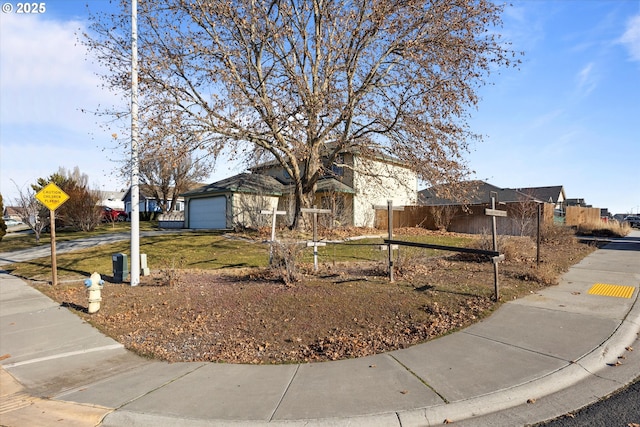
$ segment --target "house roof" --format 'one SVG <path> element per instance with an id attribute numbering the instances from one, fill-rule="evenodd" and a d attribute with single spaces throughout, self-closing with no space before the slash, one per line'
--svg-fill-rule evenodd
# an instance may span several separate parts
<path id="1" fill-rule="evenodd" d="M 287 192 L 286 187 L 273 177 L 266 175 L 246 173 L 242 173 L 195 189 L 185 193 L 180 196 L 189 197 L 194 197 L 212 194 L 216 194 L 233 192 L 244 193 L 257 193 L 267 195 L 281 195 Z"/>
<path id="2" fill-rule="evenodd" d="M 351 154 L 365 158 L 374 159 L 383 162 L 389 163 L 410 169 L 411 168 L 401 160 L 383 153 L 376 150 L 370 150 L 366 152 L 360 147 L 346 147 L 340 151 L 340 154 Z M 278 160 L 270 160 L 251 167 L 248 170 L 255 171 L 281 166 Z M 331 142 L 325 145 L 322 155 L 326 157 L 327 153 L 331 148 Z"/>
<path id="3" fill-rule="evenodd" d="M 139 184 L 139 198 L 142 200 L 146 199 L 151 200 L 155 200 L 154 190 L 154 186 L 147 184 Z M 131 187 L 124 193 L 122 200 L 131 200 Z M 197 188 L 204 184 L 196 184 L 190 187 L 193 188 Z M 173 186 L 169 188 L 173 191 Z M 180 194 L 179 197 L 183 195 Z"/>
<path id="4" fill-rule="evenodd" d="M 126 192 L 122 191 L 101 191 L 100 194 L 101 199 L 104 200 L 117 201 L 121 201 L 124 199 Z"/>
<path id="5" fill-rule="evenodd" d="M 5 206 L 4 209 L 3 215 L 6 216 L 16 216 L 20 215 L 22 208 L 21 208 L 17 206 Z"/>
<path id="6" fill-rule="evenodd" d="M 317 187 L 316 192 L 327 192 L 346 193 L 355 194 L 354 189 L 343 183 L 339 181 L 334 178 L 326 178 L 320 179 L 317 183 Z"/>
<path id="7" fill-rule="evenodd" d="M 513 189 L 515 190 L 528 195 L 545 202 L 558 203 L 561 194 L 563 196 L 563 200 L 565 199 L 564 194 L 564 190 L 562 185 L 557 186 L 532 187 L 520 188 Z"/>
<path id="8" fill-rule="evenodd" d="M 524 200 L 541 201 L 529 195 L 513 189 L 504 189 L 493 185 L 483 181 L 476 180 L 463 183 L 463 190 L 455 198 L 442 198 L 438 196 L 439 187 L 432 187 L 418 192 L 419 204 L 429 206 L 437 206 L 458 205 L 462 204 L 471 205 L 479 205 L 491 203 L 491 192 L 497 193 L 496 202 L 512 203 L 517 202 L 521 202 Z"/>

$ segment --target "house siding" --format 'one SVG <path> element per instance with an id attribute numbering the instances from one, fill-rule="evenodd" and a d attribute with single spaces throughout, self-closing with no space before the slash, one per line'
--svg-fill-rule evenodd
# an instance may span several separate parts
<path id="1" fill-rule="evenodd" d="M 259 227 L 267 225 L 271 219 L 268 216 L 260 214 L 261 210 L 271 210 L 278 207 L 279 197 L 275 196 L 267 196 L 243 193 L 235 193 L 232 197 L 231 211 L 232 219 L 230 226 L 251 227 Z"/>
<path id="2" fill-rule="evenodd" d="M 416 173 L 405 167 L 381 161 L 371 160 L 354 157 L 353 186 L 356 193 L 353 204 L 354 216 L 354 226 L 373 227 L 375 223 L 375 214 L 374 205 L 386 205 L 388 200 L 392 200 L 395 206 L 414 205 L 417 201 L 417 177 Z"/>

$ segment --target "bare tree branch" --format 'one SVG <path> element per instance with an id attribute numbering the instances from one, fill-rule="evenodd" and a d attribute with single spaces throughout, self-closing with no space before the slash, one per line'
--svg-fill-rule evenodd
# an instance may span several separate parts
<path id="1" fill-rule="evenodd" d="M 225 148 L 236 158 L 257 151 L 270 153 L 290 175 L 295 185 L 296 212 L 307 204 L 322 174 L 323 156 L 333 160 L 345 148 L 390 154 L 416 171 L 426 183 L 457 182 L 468 173 L 464 159 L 469 140 L 479 138 L 468 127 L 469 110 L 479 102 L 476 91 L 493 71 L 519 63 L 493 30 L 501 25 L 502 7 L 489 0 L 361 0 L 357 1 L 285 0 L 238 0 L 233 2 L 192 0 L 139 0 L 139 48 L 141 100 L 150 127 L 163 123 L 151 119 L 163 105 L 169 105 L 183 127 L 200 136 L 201 145 L 215 155 Z M 123 15 L 96 15 L 86 42 L 100 61 L 110 66 L 111 74 L 104 76 L 107 85 L 119 91 L 128 91 L 129 40 L 122 30 L 128 28 L 128 0 L 123 0 Z"/>

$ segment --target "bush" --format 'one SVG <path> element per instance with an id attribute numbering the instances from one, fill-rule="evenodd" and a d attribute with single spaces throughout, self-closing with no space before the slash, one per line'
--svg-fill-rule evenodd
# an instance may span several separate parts
<path id="1" fill-rule="evenodd" d="M 525 262 L 535 260 L 536 252 L 536 245 L 532 238 L 527 236 L 511 236 L 499 235 L 497 238 L 498 251 L 505 256 L 505 261 L 521 261 Z M 483 233 L 473 246 L 477 249 L 488 250 L 493 250 L 493 240 L 491 234 Z"/>
<path id="2" fill-rule="evenodd" d="M 295 241 L 282 242 L 278 241 L 272 243 L 272 249 L 271 269 L 278 274 L 279 277 L 288 287 L 300 280 L 302 276 L 299 270 L 300 259 L 305 246 Z"/>
<path id="3" fill-rule="evenodd" d="M 1 214 L 0 217 L 0 242 L 6 233 L 7 226 Z M 4 213 L 3 199 L 1 193 L 0 196 L 0 213 Z"/>
<path id="4" fill-rule="evenodd" d="M 541 239 L 542 243 L 557 244 L 572 244 L 576 239 L 575 235 L 575 231 L 570 227 L 565 226 L 561 225 L 549 224 L 545 224 L 541 230 Z"/>
<path id="5" fill-rule="evenodd" d="M 170 263 L 165 263 L 163 268 L 160 269 L 160 273 L 159 278 L 160 284 L 171 287 L 178 285 L 180 283 L 180 279 L 181 273 L 186 263 L 186 258 L 182 256 L 172 258 Z"/>

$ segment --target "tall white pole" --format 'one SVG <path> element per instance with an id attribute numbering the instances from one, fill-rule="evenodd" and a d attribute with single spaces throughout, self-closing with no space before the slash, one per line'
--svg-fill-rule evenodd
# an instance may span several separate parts
<path id="1" fill-rule="evenodd" d="M 137 0 L 132 0 L 132 42 L 131 46 L 132 50 L 131 79 L 131 234 L 130 285 L 137 286 L 140 282 L 140 247 L 139 224 L 139 164 L 138 141 L 139 137 L 138 120 L 138 67 L 137 24 Z"/>

